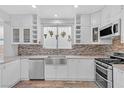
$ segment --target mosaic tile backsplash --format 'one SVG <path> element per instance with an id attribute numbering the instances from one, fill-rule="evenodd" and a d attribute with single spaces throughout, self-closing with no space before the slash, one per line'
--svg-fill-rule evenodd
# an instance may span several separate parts
<path id="1" fill-rule="evenodd" d="M 75 45 L 72 46 L 72 49 L 57 49 L 59 50 L 55 49 L 44 49 L 42 45 L 32 45 L 34 44 L 30 45 L 32 44 L 28 45 L 29 44 L 25 45 L 22 44 L 18 46 L 18 55 L 58 55 L 56 54 L 63 55 L 81 55 L 88 56 L 86 55 L 90 56 L 101 55 L 105 55 L 114 51 L 124 51 L 124 44 L 121 44 L 120 41 L 120 37 L 116 37 L 113 39 L 113 43 L 112 45 L 106 44 L 101 45 L 95 44 Z"/>

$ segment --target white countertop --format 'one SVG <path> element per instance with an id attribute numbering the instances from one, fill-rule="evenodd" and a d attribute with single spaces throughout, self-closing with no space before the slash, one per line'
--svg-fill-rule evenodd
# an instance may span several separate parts
<path id="1" fill-rule="evenodd" d="M 11 62 L 18 59 L 24 59 L 35 58 L 39 58 L 37 59 L 42 58 L 40 59 L 44 58 L 43 59 L 48 57 L 49 56 L 51 55 L 34 55 L 32 56 L 16 56 L 8 57 L 4 57 L 0 58 L 0 64 L 3 64 Z M 63 55 L 67 57 L 65 58 L 72 59 L 84 59 L 84 58 L 88 59 L 101 58 L 105 58 L 108 56 L 82 56 L 68 55 Z"/>
<path id="2" fill-rule="evenodd" d="M 15 60 L 20 59 L 20 56 L 11 56 L 5 57 L 6 56 L 0 58 L 0 64 L 3 64 L 11 62 Z"/>
<path id="3" fill-rule="evenodd" d="M 120 69 L 124 71 L 124 64 L 114 64 L 113 66 L 116 68 Z"/>
<path id="4" fill-rule="evenodd" d="M 69 55 L 63 55 L 67 57 L 66 58 L 70 59 L 74 59 L 79 58 L 77 59 L 82 58 L 91 58 L 89 59 L 93 58 L 91 59 L 98 58 L 106 58 L 108 56 L 81 56 Z M 33 56 L 21 56 L 21 59 L 34 58 L 46 58 L 51 55 L 35 55 Z M 60 56 L 61 56 L 61 55 L 60 54 Z"/>

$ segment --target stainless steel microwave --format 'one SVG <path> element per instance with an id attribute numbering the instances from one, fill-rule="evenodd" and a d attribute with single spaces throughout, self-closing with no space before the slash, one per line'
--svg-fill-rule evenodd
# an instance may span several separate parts
<path id="1" fill-rule="evenodd" d="M 114 21 L 112 26 L 113 34 L 114 36 L 119 35 L 120 35 L 121 29 L 121 19 L 116 20 L 115 23 Z"/>
<path id="2" fill-rule="evenodd" d="M 100 37 L 104 37 L 109 36 L 113 34 L 112 29 L 112 24 L 110 25 L 108 25 L 100 30 Z"/>

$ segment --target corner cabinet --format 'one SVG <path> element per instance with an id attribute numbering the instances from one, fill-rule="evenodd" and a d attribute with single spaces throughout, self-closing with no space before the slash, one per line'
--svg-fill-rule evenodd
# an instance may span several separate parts
<path id="1" fill-rule="evenodd" d="M 0 83 L 1 87 L 3 88 L 12 87 L 20 81 L 20 60 L 18 59 L 16 60 L 15 60 L 9 63 L 1 64 L 1 70 L 0 68 L 1 72 L 0 70 L 1 78 L 1 82 L 0 80 L 1 85 Z"/>
<path id="2" fill-rule="evenodd" d="M 124 88 L 124 70 L 122 70 L 118 68 L 114 67 L 113 72 L 114 76 L 113 74 L 114 86 L 114 88 Z"/>

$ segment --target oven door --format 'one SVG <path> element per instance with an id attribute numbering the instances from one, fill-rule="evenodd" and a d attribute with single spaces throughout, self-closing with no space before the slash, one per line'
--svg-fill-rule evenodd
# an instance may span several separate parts
<path id="1" fill-rule="evenodd" d="M 96 63 L 96 83 L 101 87 L 106 88 L 110 87 L 111 89 L 112 85 L 112 69 L 108 69 L 108 68 Z"/>
<path id="2" fill-rule="evenodd" d="M 97 73 L 96 74 L 96 82 L 99 87 L 104 88 L 112 88 L 112 82 L 105 79 L 100 75 Z"/>

